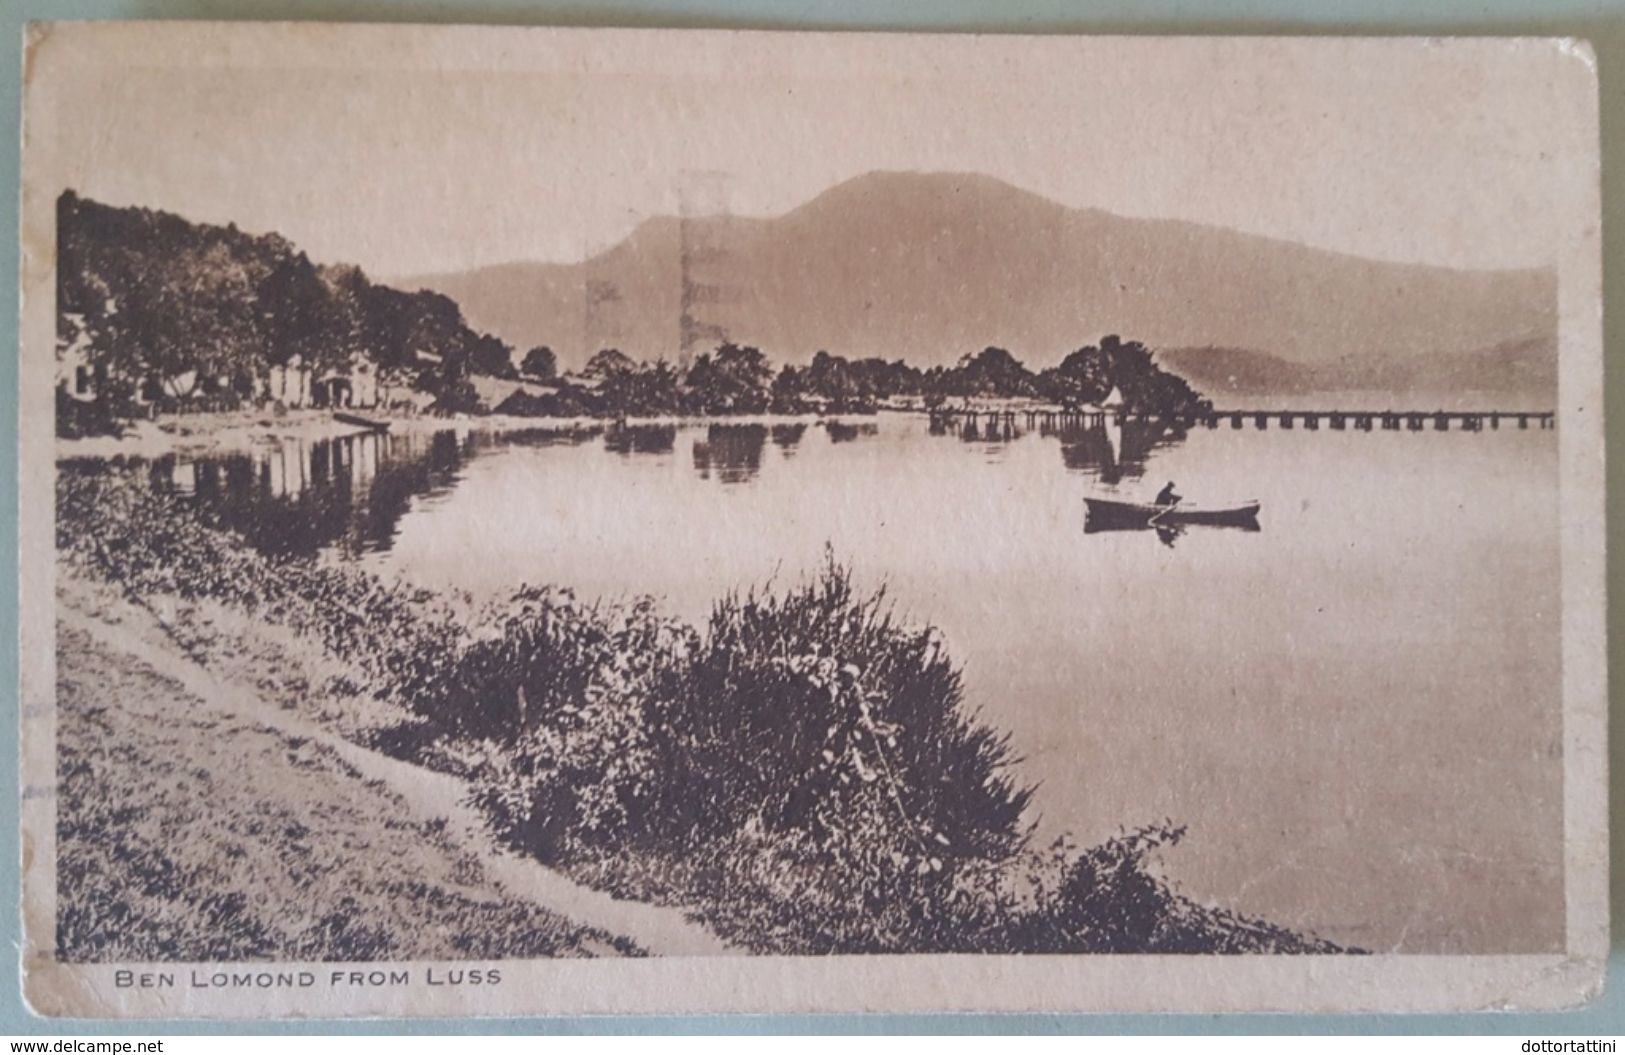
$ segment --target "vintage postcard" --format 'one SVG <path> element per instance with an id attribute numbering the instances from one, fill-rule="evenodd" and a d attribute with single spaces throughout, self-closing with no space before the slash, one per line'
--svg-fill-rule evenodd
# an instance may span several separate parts
<path id="1" fill-rule="evenodd" d="M 26 38 L 21 415 L 25 995 L 41 1015 L 199 1017 L 825 1010 L 1435 1010 L 1572 1006 L 1597 995 L 1607 946 L 1598 96 L 1592 51 L 1574 40 L 1112 38 L 181 23 L 36 24 Z"/>

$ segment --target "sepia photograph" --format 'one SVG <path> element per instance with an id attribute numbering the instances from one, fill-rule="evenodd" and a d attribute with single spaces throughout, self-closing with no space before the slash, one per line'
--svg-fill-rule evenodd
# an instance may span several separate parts
<path id="1" fill-rule="evenodd" d="M 34 24 L 27 43 L 23 205 L 22 484 L 24 966 L 29 1003 L 42 1014 L 251 1016 L 723 1010 L 1424 1010 L 1578 1005 L 1598 991 L 1607 944 L 1600 284 L 1596 72 L 1588 48 L 1570 40 L 1045 37 L 178 23 Z"/>

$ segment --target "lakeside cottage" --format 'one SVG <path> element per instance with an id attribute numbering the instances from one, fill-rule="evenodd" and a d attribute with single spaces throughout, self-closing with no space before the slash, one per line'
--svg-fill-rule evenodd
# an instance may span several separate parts
<path id="1" fill-rule="evenodd" d="M 296 354 L 284 363 L 272 366 L 268 372 L 267 391 L 268 398 L 289 407 L 301 407 L 310 403 L 312 395 L 311 372 L 305 365 L 301 356 Z"/>
<path id="2" fill-rule="evenodd" d="M 289 408 L 371 408 L 379 405 L 378 369 L 368 360 L 360 357 L 345 368 L 331 368 L 318 372 L 296 354 L 283 363 L 269 369 L 264 396 Z"/>
<path id="3" fill-rule="evenodd" d="M 216 397 L 253 403 L 276 403 L 291 409 L 314 408 L 374 408 L 385 404 L 384 394 L 392 387 L 380 378 L 379 368 L 368 358 L 358 355 L 346 366 L 317 369 L 296 353 L 284 362 L 270 367 L 263 376 L 241 371 L 234 375 L 203 374 L 193 369 L 166 375 L 156 373 L 129 379 L 128 398 L 139 407 L 149 407 L 166 399 L 177 400 Z M 105 358 L 96 354 L 95 344 L 81 317 L 66 316 L 72 338 L 59 340 L 57 350 L 57 389 L 77 403 L 92 405 L 115 388 Z"/>

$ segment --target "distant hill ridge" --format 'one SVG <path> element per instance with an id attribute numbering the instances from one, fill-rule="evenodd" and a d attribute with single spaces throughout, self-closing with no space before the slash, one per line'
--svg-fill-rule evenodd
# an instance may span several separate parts
<path id="1" fill-rule="evenodd" d="M 1504 342 L 1476 351 L 1443 353 L 1430 356 L 1373 355 L 1314 365 L 1289 362 L 1278 357 L 1246 349 L 1210 347 L 1160 349 L 1159 362 L 1184 378 L 1220 406 L 1238 406 L 1248 396 L 1367 391 L 1408 394 L 1421 403 L 1435 402 L 1442 406 L 1482 404 L 1484 396 L 1501 396 L 1528 404 L 1528 410 L 1551 407 L 1557 392 L 1557 349 L 1554 337 L 1541 337 Z"/>
<path id="2" fill-rule="evenodd" d="M 1248 369 L 1282 371 L 1276 384 L 1321 386 L 1335 375 L 1369 384 L 1409 374 L 1449 379 L 1482 364 L 1498 383 L 1543 383 L 1555 373 L 1556 275 L 1552 269 L 1470 271 L 1366 259 L 1261 236 L 1183 221 L 1131 219 L 1094 209 L 1075 209 L 982 175 L 879 172 L 853 178 L 778 217 L 653 217 L 612 248 L 578 263 L 515 263 L 403 280 L 451 295 L 472 323 L 521 347 L 549 344 L 567 366 L 578 366 L 598 347 L 613 345 L 636 358 L 676 357 L 680 344 L 684 227 L 690 249 L 691 315 L 730 339 L 758 345 L 779 361 L 807 361 L 819 348 L 850 357 L 903 358 L 922 367 L 951 363 L 989 344 L 1007 348 L 1035 369 L 1056 364 L 1067 352 L 1108 332 L 1132 333 L 1153 347 L 1244 349 L 1257 356 Z M 1182 352 L 1182 368 L 1211 375 Z"/>

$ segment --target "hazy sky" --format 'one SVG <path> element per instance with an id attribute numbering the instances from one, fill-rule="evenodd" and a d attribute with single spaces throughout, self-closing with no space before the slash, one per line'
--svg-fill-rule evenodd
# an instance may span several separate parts
<path id="1" fill-rule="evenodd" d="M 1472 267 L 1543 265 L 1554 259 L 1557 167 L 1569 163 L 1587 115 L 1557 104 L 1563 79 L 1584 75 L 1580 60 L 1544 44 L 1250 40 L 1158 41 L 1130 39 L 602 34 L 514 30 L 364 30 L 342 39 L 319 27 L 236 27 L 236 37 L 175 25 L 58 33 L 37 49 L 46 106 L 30 117 L 31 152 L 47 137 L 61 183 L 97 200 L 170 209 L 196 220 L 281 232 L 321 261 L 355 261 L 383 278 L 517 259 L 572 260 L 611 245 L 645 217 L 677 210 L 679 184 L 691 170 L 725 171 L 729 208 L 744 215 L 785 212 L 839 181 L 877 168 L 984 172 L 1071 205 L 1220 224 L 1364 255 Z"/>

